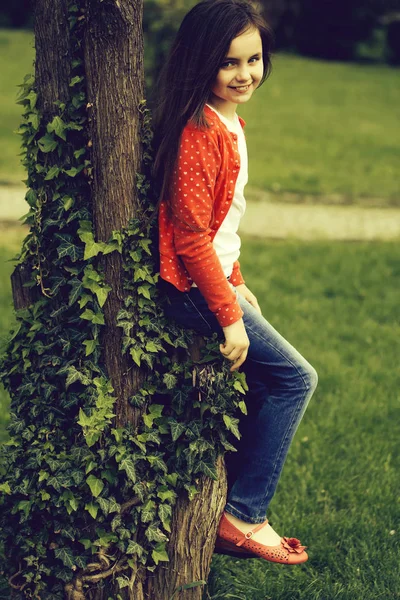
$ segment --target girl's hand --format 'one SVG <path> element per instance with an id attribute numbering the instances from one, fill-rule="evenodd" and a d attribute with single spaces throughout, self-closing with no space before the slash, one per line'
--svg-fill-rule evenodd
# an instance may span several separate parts
<path id="1" fill-rule="evenodd" d="M 240 295 L 246 299 L 257 311 L 260 315 L 262 314 L 261 309 L 258 303 L 257 299 L 253 293 L 249 290 L 245 284 L 241 284 L 237 286 L 236 285 L 236 289 Z"/>
<path id="2" fill-rule="evenodd" d="M 231 372 L 239 369 L 246 359 L 250 343 L 244 326 L 243 319 L 240 320 L 226 327 L 223 327 L 223 331 L 225 336 L 225 343 L 220 345 L 220 350 L 223 356 L 234 363 L 230 370 Z"/>

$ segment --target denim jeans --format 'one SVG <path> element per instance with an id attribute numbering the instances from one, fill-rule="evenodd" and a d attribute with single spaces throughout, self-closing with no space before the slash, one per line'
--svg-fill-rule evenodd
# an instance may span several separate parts
<path id="1" fill-rule="evenodd" d="M 240 423 L 241 438 L 237 453 L 230 454 L 227 466 L 229 479 L 231 483 L 225 510 L 242 520 L 251 523 L 265 522 L 267 509 L 274 494 L 294 435 L 317 384 L 317 373 L 301 354 L 274 329 L 267 320 L 254 309 L 251 304 L 236 292 L 244 314 L 243 319 L 250 344 L 247 358 L 241 368 L 245 371 L 249 390 L 246 395 L 248 413 Z M 208 308 L 206 301 L 197 288 L 193 288 L 187 293 L 181 292 L 166 282 L 163 286 L 169 299 L 165 306 L 166 316 L 174 320 L 180 325 L 206 335 L 216 332 L 223 338 L 223 332 L 214 315 Z"/>

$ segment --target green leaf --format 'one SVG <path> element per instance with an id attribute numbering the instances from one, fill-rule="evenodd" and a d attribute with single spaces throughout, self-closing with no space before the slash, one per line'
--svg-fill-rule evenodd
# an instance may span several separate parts
<path id="1" fill-rule="evenodd" d="M 86 349 L 85 355 L 88 356 L 93 353 L 96 348 L 99 344 L 100 343 L 96 340 L 92 339 L 88 339 L 83 342 L 83 345 L 85 345 Z"/>
<path id="2" fill-rule="evenodd" d="M 173 490 L 169 490 L 161 491 L 162 490 L 158 491 L 157 496 L 159 498 L 164 502 L 167 500 L 172 501 L 172 502 L 175 501 L 177 494 Z"/>
<path id="3" fill-rule="evenodd" d="M 70 568 L 74 566 L 75 563 L 74 558 L 72 551 L 68 548 L 64 547 L 60 548 L 57 548 L 54 550 L 56 558 L 60 559 L 63 563 L 65 566 Z"/>
<path id="4" fill-rule="evenodd" d="M 134 463 L 132 459 L 130 458 L 124 458 L 121 462 L 119 466 L 119 469 L 123 469 L 126 473 L 131 481 L 134 483 L 136 482 L 136 472 Z"/>
<path id="5" fill-rule="evenodd" d="M 158 512 L 161 521 L 163 525 L 164 529 L 170 533 L 171 529 L 170 524 L 172 516 L 172 509 L 171 505 L 167 504 L 160 504 Z"/>
<path id="6" fill-rule="evenodd" d="M 48 171 L 45 177 L 45 180 L 51 180 L 58 176 L 61 170 L 59 167 L 54 165 Z"/>
<path id="7" fill-rule="evenodd" d="M 175 421 L 171 421 L 170 424 L 172 440 L 175 442 L 185 430 L 186 429 L 186 425 L 182 423 Z"/>
<path id="8" fill-rule="evenodd" d="M 7 494 L 11 494 L 11 490 L 10 486 L 8 482 L 0 484 L 0 492 L 3 492 Z"/>
<path id="9" fill-rule="evenodd" d="M 70 81 L 69 86 L 72 87 L 84 80 L 83 76 L 74 76 Z"/>
<path id="10" fill-rule="evenodd" d="M 135 541 L 131 540 L 130 540 L 127 547 L 126 552 L 128 554 L 134 554 L 138 555 L 139 559 L 143 554 L 144 550 L 142 546 Z"/>
<path id="11" fill-rule="evenodd" d="M 66 211 L 70 210 L 74 203 L 74 198 L 70 197 L 72 196 L 64 195 L 62 199 L 64 208 L 65 212 Z"/>
<path id="12" fill-rule="evenodd" d="M 148 540 L 148 541 L 161 542 L 167 541 L 167 538 L 165 534 L 153 523 L 151 523 L 145 532 L 145 535 Z"/>
<path id="13" fill-rule="evenodd" d="M 156 505 L 154 501 L 152 500 L 148 500 L 143 506 L 141 512 L 141 521 L 144 523 L 152 521 L 154 518 L 156 510 Z"/>
<path id="14" fill-rule="evenodd" d="M 104 482 L 93 475 L 90 475 L 86 480 L 86 481 L 89 486 L 93 496 L 96 497 L 101 493 L 104 487 Z"/>
<path id="15" fill-rule="evenodd" d="M 235 389 L 240 392 L 240 393 L 245 394 L 246 392 L 241 383 L 239 382 L 241 381 L 236 380 L 233 385 L 234 389 Z"/>
<path id="16" fill-rule="evenodd" d="M 58 141 L 54 139 L 53 135 L 48 133 L 46 133 L 46 135 L 39 139 L 38 142 L 39 147 L 42 152 L 47 153 L 52 152 L 58 145 Z"/>
<path id="17" fill-rule="evenodd" d="M 244 401 L 240 401 L 238 405 L 239 408 L 243 414 L 247 415 L 247 407 L 245 402 Z"/>
<path id="18" fill-rule="evenodd" d="M 85 510 L 87 510 L 94 520 L 95 519 L 96 519 L 99 507 L 97 504 L 93 503 L 87 503 L 85 506 Z"/>
<path id="19" fill-rule="evenodd" d="M 66 141 L 66 136 L 65 132 L 66 128 L 66 125 L 63 120 L 59 116 L 55 116 L 52 121 L 52 122 L 47 125 L 47 129 L 48 133 L 55 132 L 57 136 Z"/>
<path id="20" fill-rule="evenodd" d="M 143 285 L 137 287 L 138 294 L 139 294 L 150 300 L 151 298 L 150 289 L 150 285 L 148 284 L 143 284 Z"/>
<path id="21" fill-rule="evenodd" d="M 64 173 L 68 175 L 70 177 L 74 177 L 82 171 L 84 167 L 82 164 L 81 166 L 77 167 L 71 167 L 70 169 L 66 170 L 64 170 Z"/>
<path id="22" fill-rule="evenodd" d="M 57 248 L 58 257 L 62 258 L 66 256 L 69 256 L 73 262 L 77 261 L 82 255 L 82 250 L 72 242 L 73 239 L 71 235 L 67 234 L 60 234 L 56 233 L 55 237 L 61 241 L 61 243 Z"/>
<path id="23" fill-rule="evenodd" d="M 228 415 L 224 414 L 223 416 L 223 420 L 228 430 L 232 432 L 234 436 L 238 439 L 242 438 L 241 437 L 238 426 L 239 423 L 239 419 L 231 417 Z"/>
<path id="24" fill-rule="evenodd" d="M 158 544 L 152 552 L 152 557 L 156 565 L 160 562 L 169 562 L 169 558 L 165 548 L 165 543 L 160 543 L 162 544 Z"/>
<path id="25" fill-rule="evenodd" d="M 134 361 L 139 367 L 141 363 L 141 357 L 143 353 L 142 349 L 140 348 L 132 348 L 134 347 L 130 348 L 130 354 Z"/>
<path id="26" fill-rule="evenodd" d="M 199 460 L 197 464 L 195 469 L 195 473 L 199 472 L 203 473 L 210 478 L 214 480 L 218 479 L 216 471 L 215 466 L 206 462 L 202 460 Z"/>

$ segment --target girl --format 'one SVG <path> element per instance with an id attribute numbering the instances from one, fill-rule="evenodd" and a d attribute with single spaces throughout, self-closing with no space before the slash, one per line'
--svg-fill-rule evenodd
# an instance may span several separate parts
<path id="1" fill-rule="evenodd" d="M 244 283 L 239 264 L 240 240 L 237 233 L 240 219 L 245 209 L 244 188 L 248 178 L 246 144 L 243 130 L 244 122 L 236 113 L 237 106 L 249 101 L 256 88 L 263 83 L 270 71 L 271 32 L 255 8 L 245 0 L 202 0 L 186 15 L 178 32 L 157 87 L 159 102 L 154 114 L 155 150 L 154 172 L 161 189 L 159 220 L 160 244 L 160 274 L 170 302 L 166 306 L 166 314 L 181 325 L 207 335 L 217 331 L 224 339 L 219 351 L 232 363 L 231 371 L 243 366 L 249 387 L 247 398 L 249 413 L 242 428 L 242 439 L 237 457 L 241 466 L 236 474 L 218 530 L 217 549 L 289 564 L 305 562 L 308 556 L 298 539 L 279 536 L 268 523 L 266 512 L 274 493 L 293 437 L 317 382 L 316 370 L 264 319 L 255 296 Z"/>

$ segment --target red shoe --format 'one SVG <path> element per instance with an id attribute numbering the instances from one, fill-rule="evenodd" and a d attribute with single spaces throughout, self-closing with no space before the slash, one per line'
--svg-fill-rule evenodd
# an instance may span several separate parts
<path id="1" fill-rule="evenodd" d="M 256 526 L 250 531 L 244 534 L 231 523 L 223 513 L 219 526 L 216 544 L 216 552 L 227 554 L 242 558 L 254 558 L 258 557 L 273 562 L 288 564 L 299 564 L 308 560 L 308 556 L 305 550 L 306 546 L 302 546 L 297 538 L 282 537 L 280 545 L 274 546 L 267 546 L 251 540 L 252 536 L 258 531 L 268 524 L 268 520 Z"/>

